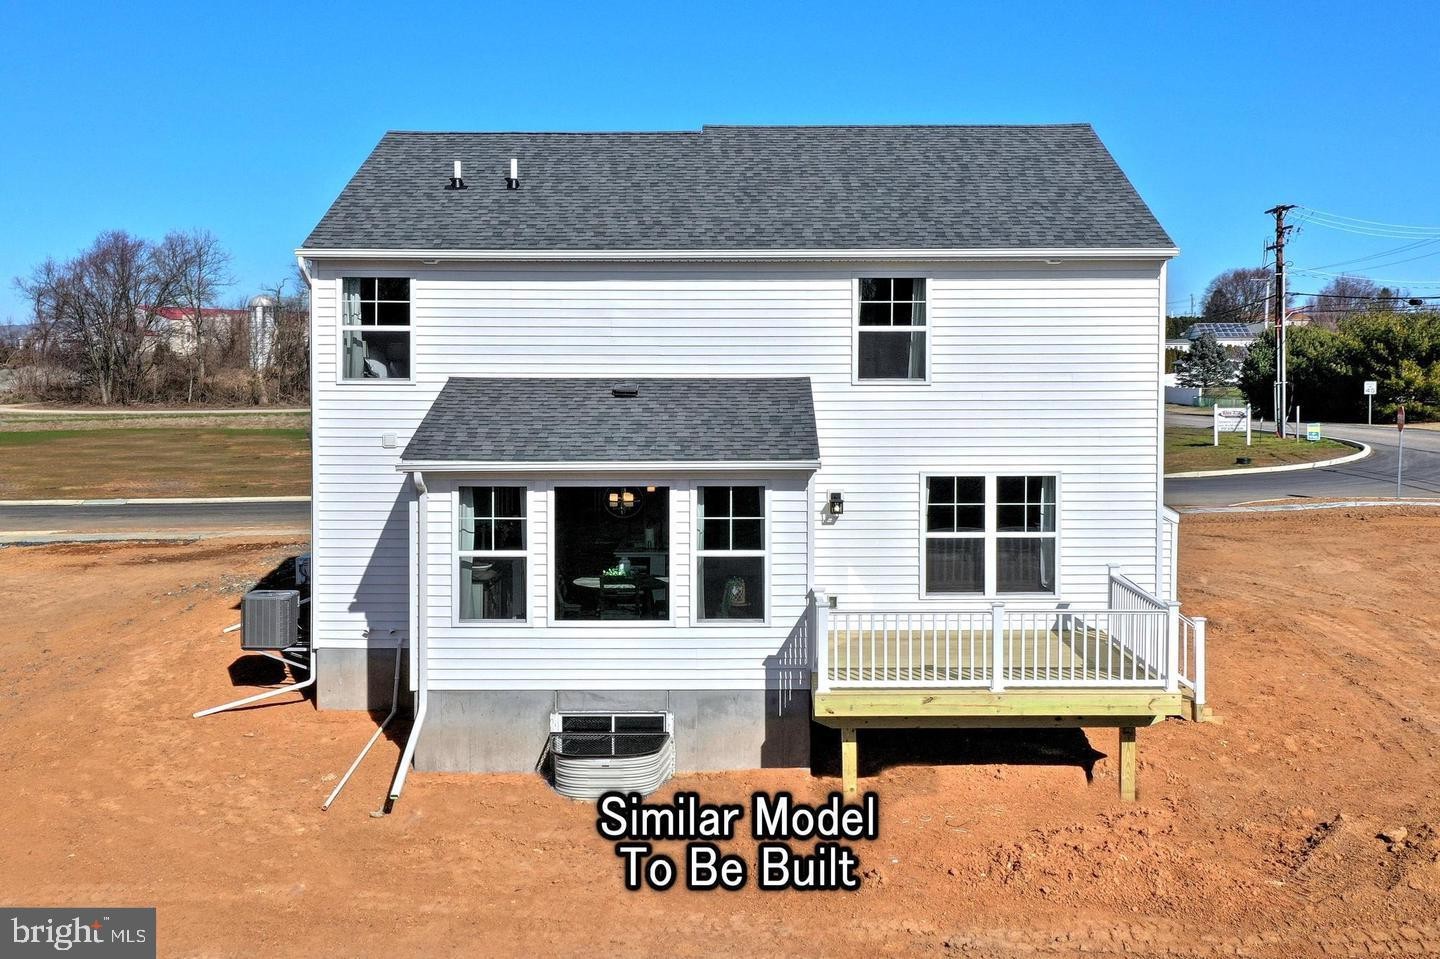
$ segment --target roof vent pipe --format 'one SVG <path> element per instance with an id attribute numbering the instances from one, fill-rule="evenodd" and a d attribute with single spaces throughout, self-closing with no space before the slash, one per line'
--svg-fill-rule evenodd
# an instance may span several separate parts
<path id="1" fill-rule="evenodd" d="M 456 158 L 453 164 L 453 172 L 448 189 L 457 190 L 466 188 L 462 175 L 462 162 Z"/>
<path id="2" fill-rule="evenodd" d="M 509 190 L 517 190 L 520 186 L 520 182 L 518 176 L 518 159 L 513 157 L 510 161 L 510 173 L 506 180 L 506 188 Z"/>

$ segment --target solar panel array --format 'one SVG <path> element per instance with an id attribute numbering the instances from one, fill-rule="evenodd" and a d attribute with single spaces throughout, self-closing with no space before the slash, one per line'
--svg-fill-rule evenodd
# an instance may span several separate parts
<path id="1" fill-rule="evenodd" d="M 1185 334 L 1189 339 L 1194 340 L 1208 334 L 1218 339 L 1233 338 L 1248 338 L 1252 336 L 1249 326 L 1243 323 L 1225 322 L 1208 322 L 1193 324 Z"/>

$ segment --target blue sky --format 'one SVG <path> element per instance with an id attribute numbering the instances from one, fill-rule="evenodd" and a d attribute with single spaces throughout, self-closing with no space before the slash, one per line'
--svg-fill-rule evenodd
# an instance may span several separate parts
<path id="1" fill-rule="evenodd" d="M 705 123 L 1092 122 L 1183 251 L 1170 273 L 1172 309 L 1183 312 L 1215 272 L 1259 262 L 1270 221 L 1261 211 L 1282 200 L 1373 221 L 1440 226 L 1440 192 L 1435 191 L 1440 125 L 1434 122 L 1440 19 L 1422 3 L 1031 3 L 902 3 L 608 4 L 347 4 L 43 3 L 10 0 L 0 22 L 0 322 L 26 313 L 9 281 L 50 255 L 69 256 L 106 228 L 156 237 L 173 228 L 209 227 L 233 253 L 237 297 L 290 274 L 295 248 L 385 129 L 693 129 Z M 1309 226 L 1296 237 L 1291 259 L 1298 266 L 1317 266 L 1386 250 L 1405 242 Z M 1440 244 L 1369 262 L 1433 254 L 1371 271 L 1375 277 L 1440 282 Z M 1297 277 L 1293 289 L 1317 288 L 1323 280 Z"/>

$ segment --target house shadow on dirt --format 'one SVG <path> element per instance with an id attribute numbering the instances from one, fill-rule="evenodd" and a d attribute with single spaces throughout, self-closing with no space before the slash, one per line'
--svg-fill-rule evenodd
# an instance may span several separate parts
<path id="1" fill-rule="evenodd" d="M 859 775 L 863 777 L 874 776 L 890 768 L 902 766 L 924 766 L 1037 765 L 1080 768 L 1088 781 L 1093 781 L 1095 764 L 1107 755 L 1094 749 L 1081 728 L 1027 729 L 987 729 L 861 729 L 858 734 Z M 817 776 L 840 777 L 840 732 L 817 723 L 812 727 L 811 772 Z"/>

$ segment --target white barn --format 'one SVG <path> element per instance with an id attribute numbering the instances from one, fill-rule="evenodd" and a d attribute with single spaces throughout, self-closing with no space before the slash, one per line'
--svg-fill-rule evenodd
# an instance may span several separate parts
<path id="1" fill-rule="evenodd" d="M 664 731 L 681 770 L 808 764 L 812 723 L 841 728 L 847 788 L 853 788 L 856 730 L 880 725 L 1117 725 L 1133 791 L 1133 730 L 1203 703 L 1203 625 L 1181 616 L 1175 599 L 1175 517 L 1162 506 L 1162 371 L 1166 264 L 1175 247 L 1088 125 L 994 127 L 705 127 L 700 132 L 620 134 L 387 133 L 297 253 L 311 281 L 314 431 L 312 624 L 322 708 L 362 709 L 389 695 L 394 644 L 404 645 L 417 716 L 407 755 L 419 770 L 530 770 L 555 730 Z"/>

